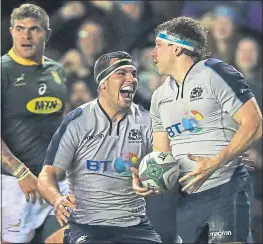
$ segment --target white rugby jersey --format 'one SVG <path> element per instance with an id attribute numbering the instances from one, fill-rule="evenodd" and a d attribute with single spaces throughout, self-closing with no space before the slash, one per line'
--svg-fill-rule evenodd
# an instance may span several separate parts
<path id="1" fill-rule="evenodd" d="M 79 107 L 68 114 L 54 136 L 49 146 L 45 162 L 45 164 L 54 166 L 62 169 L 66 171 L 69 184 L 69 191 L 76 196 L 77 204 L 77 208 L 71 217 L 74 222 L 82 224 L 100 225 L 119 226 L 123 227 L 137 225 L 145 214 L 145 201 L 143 197 L 135 194 L 132 188 L 132 177 L 129 169 L 131 165 L 138 164 L 142 158 L 152 150 L 152 128 L 149 113 L 133 103 L 130 110 L 127 114 L 120 122 L 112 122 L 106 113 L 100 105 L 97 98 L 93 101 Z"/>
<path id="2" fill-rule="evenodd" d="M 180 165 L 182 175 L 194 170 L 196 162 L 189 160 L 186 155 L 190 153 L 197 156 L 213 156 L 219 153 L 222 149 L 228 145 L 238 128 L 238 124 L 234 121 L 232 117 L 244 103 L 254 96 L 253 95 L 243 75 L 234 68 L 220 60 L 211 58 L 196 63 L 187 73 L 182 86 L 179 86 L 176 81 L 169 77 L 166 80 L 154 93 L 152 97 L 150 114 L 152 121 L 153 131 L 166 131 L 170 140 L 170 144 L 173 155 L 178 161 Z M 240 161 L 238 157 L 216 171 L 202 186 L 196 193 L 219 185 L 228 182 L 231 178 Z"/>

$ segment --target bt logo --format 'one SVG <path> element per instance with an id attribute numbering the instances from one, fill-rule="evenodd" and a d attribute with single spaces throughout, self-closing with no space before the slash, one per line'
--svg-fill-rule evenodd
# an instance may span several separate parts
<path id="1" fill-rule="evenodd" d="M 201 131 L 204 128 L 200 128 L 199 125 L 199 121 L 203 120 L 203 115 L 197 111 L 193 110 L 190 110 L 192 111 L 186 113 L 184 118 L 182 118 L 182 121 L 178 123 L 172 125 L 166 128 L 166 130 L 169 136 L 172 138 L 179 134 L 180 134 L 184 131 L 197 132 Z"/>
<path id="2" fill-rule="evenodd" d="M 110 171 L 114 171 L 115 170 L 118 174 L 124 176 L 130 176 L 131 174 L 130 167 L 136 165 L 138 159 L 136 155 L 132 153 L 121 153 L 121 155 L 114 160 L 114 168 L 115 169 L 113 170 L 111 165 L 112 161 L 108 160 L 87 160 L 86 163 L 87 169 L 91 171 L 105 173 L 103 172 Z"/>
<path id="3" fill-rule="evenodd" d="M 131 173 L 130 167 L 136 165 L 138 159 L 136 155 L 132 153 L 124 154 L 126 153 L 121 153 L 120 157 L 116 158 L 114 162 L 114 168 L 117 173 L 123 176 L 130 176 L 131 174 Z"/>
<path id="4" fill-rule="evenodd" d="M 91 171 L 98 171 L 102 170 L 102 172 L 104 172 L 108 170 L 109 166 L 109 164 L 113 161 L 105 160 L 87 160 L 87 169 L 89 169 Z"/>

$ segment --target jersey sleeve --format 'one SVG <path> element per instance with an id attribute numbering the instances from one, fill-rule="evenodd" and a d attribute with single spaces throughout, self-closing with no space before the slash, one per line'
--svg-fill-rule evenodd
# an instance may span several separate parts
<path id="1" fill-rule="evenodd" d="M 67 82 L 67 77 L 63 66 L 61 64 L 61 67 L 59 71 L 60 75 L 62 79 L 62 82 L 66 84 Z"/>
<path id="2" fill-rule="evenodd" d="M 79 140 L 78 133 L 78 127 L 76 124 L 76 119 L 81 116 L 82 112 L 82 108 L 77 108 L 65 116 L 65 118 L 56 132 L 53 136 L 51 141 L 48 147 L 46 157 L 43 165 L 51 165 L 63 169 L 65 172 L 69 168 L 71 164 L 77 148 Z"/>
<path id="3" fill-rule="evenodd" d="M 149 153 L 153 151 L 153 138 L 152 131 L 153 133 L 152 126 L 149 131 L 148 140 L 148 144 L 147 153 Z"/>
<path id="4" fill-rule="evenodd" d="M 1 91 L 2 95 L 5 94 L 8 88 L 8 79 L 7 75 L 6 70 L 3 66 L 2 68 L 1 71 Z"/>
<path id="5" fill-rule="evenodd" d="M 166 131 L 162 123 L 159 111 L 158 105 L 158 101 L 157 92 L 155 91 L 152 96 L 151 102 L 150 113 L 152 124 L 152 128 L 153 132 L 166 132 Z"/>
<path id="6" fill-rule="evenodd" d="M 147 154 L 151 152 L 152 152 L 153 148 L 153 136 L 152 131 L 153 133 L 151 121 L 149 114 L 148 115 L 147 121 L 150 121 L 147 123 L 149 123 L 147 127 L 146 138 L 147 140 L 146 151 L 147 149 L 146 154 Z"/>
<path id="7" fill-rule="evenodd" d="M 207 61 L 206 65 L 210 67 L 212 70 L 210 81 L 212 91 L 216 99 L 220 103 L 222 110 L 232 116 L 238 111 L 241 106 L 254 96 L 252 93 L 250 88 L 246 81 L 245 77 L 238 71 L 232 66 L 225 63 L 221 61 L 220 62 L 212 60 Z"/>

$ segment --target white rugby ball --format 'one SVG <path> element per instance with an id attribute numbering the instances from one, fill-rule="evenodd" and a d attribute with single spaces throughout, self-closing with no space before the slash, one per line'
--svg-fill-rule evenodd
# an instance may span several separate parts
<path id="1" fill-rule="evenodd" d="M 174 158 L 171 153 L 157 152 L 151 152 L 142 159 L 139 166 L 139 177 L 142 184 L 146 187 L 150 189 L 163 191 L 167 191 L 174 187 L 178 181 L 179 175 L 179 166 Z"/>

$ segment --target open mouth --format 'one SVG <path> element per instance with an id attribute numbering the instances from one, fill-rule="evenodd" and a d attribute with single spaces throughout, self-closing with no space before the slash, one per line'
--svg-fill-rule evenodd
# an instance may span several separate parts
<path id="1" fill-rule="evenodd" d="M 21 46 L 25 48 L 32 48 L 34 46 L 31 44 L 22 44 Z"/>
<path id="2" fill-rule="evenodd" d="M 129 86 L 125 86 L 120 89 L 120 93 L 122 96 L 124 98 L 128 100 L 132 100 L 132 96 L 134 95 L 135 91 L 135 85 L 127 85 Z"/>

